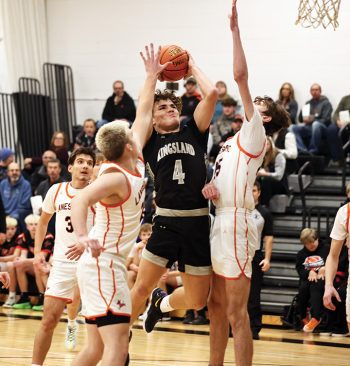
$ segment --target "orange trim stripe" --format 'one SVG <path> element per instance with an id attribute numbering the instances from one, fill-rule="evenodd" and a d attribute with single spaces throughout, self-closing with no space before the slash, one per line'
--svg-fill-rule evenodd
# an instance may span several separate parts
<path id="1" fill-rule="evenodd" d="M 117 241 L 116 246 L 117 253 L 119 253 L 119 245 L 122 235 L 124 231 L 125 224 L 125 220 L 124 215 L 123 208 L 124 207 L 120 206 L 120 211 L 122 219 L 121 228 L 119 236 Z"/>
<path id="2" fill-rule="evenodd" d="M 347 233 L 349 233 L 349 229 L 350 213 L 350 203 L 348 203 L 347 217 L 347 221 L 346 225 Z"/>
<path id="3" fill-rule="evenodd" d="M 72 303 L 72 299 L 68 298 L 65 298 L 51 295 L 47 294 L 44 294 L 45 297 L 49 297 L 51 298 L 63 300 L 67 302 L 68 304 Z"/>
<path id="4" fill-rule="evenodd" d="M 107 204 L 101 201 L 98 202 L 102 205 L 102 206 L 111 208 L 115 208 L 122 205 L 130 198 L 132 191 L 131 185 L 129 180 L 125 173 L 121 171 L 120 171 L 124 176 L 127 182 L 128 186 L 128 195 L 126 199 L 116 204 Z"/>
<path id="5" fill-rule="evenodd" d="M 103 243 L 103 247 L 105 246 L 107 234 L 108 234 L 110 226 L 110 217 L 108 208 L 106 207 L 107 223 L 106 229 L 104 235 Z"/>
<path id="6" fill-rule="evenodd" d="M 263 147 L 259 154 L 255 155 L 252 154 L 248 152 L 241 146 L 239 138 L 240 136 L 238 133 L 237 139 L 237 143 L 239 150 L 243 152 L 243 153 L 251 158 L 258 158 L 263 152 L 265 148 L 266 142 L 265 142 Z"/>
<path id="7" fill-rule="evenodd" d="M 62 183 L 60 183 L 57 190 L 55 195 L 54 198 L 54 205 L 55 207 L 57 197 L 59 192 L 62 185 Z"/>
<path id="8" fill-rule="evenodd" d="M 68 191 L 68 187 L 70 183 L 71 182 L 67 182 L 65 190 L 66 190 L 66 193 L 69 198 L 72 199 L 75 197 L 71 195 L 70 195 Z"/>
<path id="9" fill-rule="evenodd" d="M 101 280 L 100 271 L 99 260 L 100 259 L 96 258 L 97 269 L 98 275 L 98 287 L 101 297 L 105 303 L 107 307 L 108 310 L 108 304 L 103 294 L 101 287 Z"/>
<path id="10" fill-rule="evenodd" d="M 214 273 L 215 275 L 226 280 L 239 280 L 242 276 L 242 275 L 248 279 L 251 280 L 251 277 L 249 277 L 243 272 L 238 275 L 238 277 L 227 277 L 223 275 L 217 274 L 215 271 Z"/>

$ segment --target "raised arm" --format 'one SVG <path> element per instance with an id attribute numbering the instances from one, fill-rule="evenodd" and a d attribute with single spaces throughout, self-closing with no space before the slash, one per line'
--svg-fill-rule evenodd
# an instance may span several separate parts
<path id="1" fill-rule="evenodd" d="M 238 17 L 236 5 L 237 0 L 232 0 L 232 13 L 230 16 L 230 26 L 232 34 L 233 46 L 233 69 L 234 79 L 238 86 L 246 117 L 249 121 L 252 117 L 254 113 L 254 108 L 248 84 L 248 69 L 246 60 L 240 36 L 240 32 L 238 24 Z"/>
<path id="2" fill-rule="evenodd" d="M 196 108 L 194 114 L 194 118 L 196 122 L 198 129 L 203 133 L 209 128 L 215 109 L 216 104 L 218 96 L 218 93 L 216 88 L 203 72 L 197 66 L 193 60 L 190 56 L 189 67 L 189 73 L 193 75 L 196 80 L 197 81 L 203 96 L 203 98 Z"/>
<path id="3" fill-rule="evenodd" d="M 146 74 L 145 82 L 139 97 L 138 107 L 136 113 L 136 117 L 132 127 L 133 132 L 142 149 L 150 137 L 152 130 L 152 116 L 154 100 L 154 93 L 158 77 L 163 70 L 168 64 L 161 65 L 159 61 L 160 55 L 160 46 L 155 54 L 153 43 L 145 47 L 145 52 L 139 52 L 144 63 Z"/>

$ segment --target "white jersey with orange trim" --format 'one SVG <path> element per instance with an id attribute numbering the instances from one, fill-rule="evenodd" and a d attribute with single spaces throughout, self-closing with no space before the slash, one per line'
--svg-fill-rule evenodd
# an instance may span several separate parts
<path id="1" fill-rule="evenodd" d="M 145 192 L 146 183 L 144 178 L 145 168 L 144 162 L 138 158 L 137 167 L 138 174 L 133 174 L 115 163 L 110 162 L 102 164 L 99 172 L 99 176 L 109 169 L 116 169 L 125 175 L 129 188 L 129 196 L 122 202 L 115 205 L 109 205 L 100 201 L 96 203 L 96 222 L 90 233 L 89 237 L 97 238 L 104 249 L 103 254 L 114 254 L 124 262 L 137 238 L 141 224 L 140 222 Z"/>
<path id="2" fill-rule="evenodd" d="M 54 261 L 68 262 L 72 262 L 71 260 L 67 259 L 65 254 L 68 250 L 68 246 L 75 244 L 77 241 L 71 221 L 71 201 L 78 190 L 72 187 L 71 182 L 61 182 L 53 185 L 49 190 L 43 202 L 42 210 L 48 214 L 52 214 L 56 213 L 56 220 L 54 253 L 53 256 Z M 87 226 L 90 231 L 94 223 L 94 219 L 95 213 L 93 208 L 89 208 L 87 223 Z"/>
<path id="3" fill-rule="evenodd" d="M 216 208 L 245 208 L 253 211 L 255 206 L 252 191 L 257 172 L 262 163 L 265 154 L 266 140 L 266 135 L 261 116 L 256 106 L 254 106 L 254 113 L 251 121 L 245 120 L 240 131 L 232 138 L 227 140 L 222 147 L 216 159 L 212 181 L 218 189 L 220 194 L 219 199 L 214 201 Z"/>
<path id="4" fill-rule="evenodd" d="M 110 312 L 120 316 L 130 316 L 132 308 L 130 294 L 127 282 L 127 273 L 125 265 L 126 259 L 139 233 L 141 215 L 146 183 L 144 178 L 145 164 L 140 158 L 137 163 L 137 174 L 133 174 L 116 164 L 110 162 L 102 164 L 99 175 L 109 169 L 116 169 L 125 175 L 129 188 L 129 195 L 124 201 L 116 205 L 107 205 L 101 202 L 96 203 L 96 216 L 95 225 L 88 236 L 98 239 L 104 250 L 98 258 L 93 258 L 89 252 L 85 251 L 78 264 L 77 276 L 83 304 L 83 314 L 87 319 L 105 316 Z"/>

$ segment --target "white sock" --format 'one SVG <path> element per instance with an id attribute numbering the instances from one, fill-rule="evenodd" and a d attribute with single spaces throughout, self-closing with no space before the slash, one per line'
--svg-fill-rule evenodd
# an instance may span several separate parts
<path id="1" fill-rule="evenodd" d="M 171 307 L 170 302 L 170 295 L 169 295 L 165 297 L 164 297 L 161 302 L 160 305 L 160 310 L 163 312 L 161 313 L 169 312 L 175 309 Z"/>
<path id="2" fill-rule="evenodd" d="M 72 320 L 70 319 L 68 319 L 68 326 L 71 328 L 75 326 L 76 324 L 76 318 Z"/>
<path id="3" fill-rule="evenodd" d="M 16 292 L 14 292 L 10 291 L 9 294 L 8 298 L 12 298 L 11 299 L 16 297 Z"/>
<path id="4" fill-rule="evenodd" d="M 42 366 L 38 364 L 37 364 L 33 364 L 30 366 Z"/>

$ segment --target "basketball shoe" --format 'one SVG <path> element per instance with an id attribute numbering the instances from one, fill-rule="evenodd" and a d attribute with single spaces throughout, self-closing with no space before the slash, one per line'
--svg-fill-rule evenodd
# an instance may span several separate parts
<path id="1" fill-rule="evenodd" d="M 71 326 L 72 325 L 67 325 L 66 331 L 65 342 L 65 346 L 67 350 L 72 351 L 75 349 L 76 345 L 76 339 L 77 337 L 78 325 L 76 321 L 75 324 Z"/>
<path id="2" fill-rule="evenodd" d="M 167 295 L 162 289 L 158 288 L 157 288 L 153 290 L 151 297 L 151 304 L 149 310 L 148 310 L 146 319 L 144 321 L 144 330 L 148 333 L 152 332 L 153 329 L 157 322 L 161 319 L 162 319 L 163 315 L 162 311 L 160 309 L 160 304 L 163 298 L 167 296 Z"/>
<path id="3" fill-rule="evenodd" d="M 311 320 L 303 327 L 303 331 L 305 332 L 312 333 L 315 329 L 320 323 L 320 320 L 318 320 L 315 318 L 311 318 Z"/>

